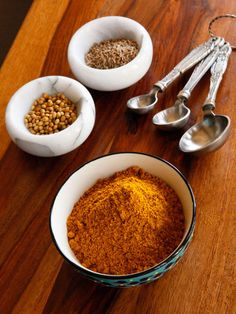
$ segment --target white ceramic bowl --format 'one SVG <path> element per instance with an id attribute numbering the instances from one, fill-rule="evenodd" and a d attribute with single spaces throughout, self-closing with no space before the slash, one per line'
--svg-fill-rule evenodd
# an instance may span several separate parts
<path id="1" fill-rule="evenodd" d="M 60 155 L 70 152 L 82 144 L 87 139 L 93 128 L 95 121 L 95 107 L 93 99 L 87 89 L 81 84 L 75 80 L 67 77 L 59 76 L 46 76 L 31 81 L 19 89 L 12 97 L 7 107 L 5 117 L 7 130 L 12 140 L 23 150 L 33 155 L 48 157 Z M 27 129 L 24 123 L 24 117 L 29 111 L 33 102 L 43 94 L 41 93 L 48 93 L 50 96 L 58 92 L 61 92 L 76 104 L 79 115 L 75 122 L 65 129 L 57 133 L 46 135 L 34 135 Z"/>
<path id="2" fill-rule="evenodd" d="M 58 192 L 55 198 L 51 209 L 50 222 L 51 233 L 55 244 L 62 256 L 78 270 L 82 274 L 90 279 L 105 285 L 116 287 L 127 286 L 132 286 L 153 281 L 161 276 L 167 271 L 173 267 L 183 255 L 191 240 L 195 225 L 195 199 L 191 188 L 184 176 L 180 173 L 178 169 L 168 162 L 160 158 L 142 153 L 117 153 L 103 156 L 84 164 L 67 179 Z M 138 166 L 150 173 L 161 178 L 173 188 L 179 197 L 182 204 L 185 218 L 185 232 L 182 240 L 178 247 L 164 260 L 160 263 L 149 269 L 138 273 L 118 276 L 98 273 L 90 270 L 81 265 L 75 256 L 69 245 L 67 238 L 67 230 L 66 221 L 73 208 L 73 206 L 88 189 L 95 184 L 98 179 L 110 176 L 116 172 L 126 169 L 131 166 Z"/>
<path id="3" fill-rule="evenodd" d="M 151 64 L 153 53 L 153 48 L 151 39 L 145 28 L 137 22 L 129 18 L 118 16 L 106 16 L 90 21 L 77 30 L 70 41 L 68 49 L 68 61 L 71 69 L 76 78 L 82 83 L 87 86 L 94 89 L 104 91 L 113 91 L 122 89 L 132 85 L 142 78 L 148 70 Z M 117 39 L 120 38 L 125 38 L 135 40 L 138 44 L 140 48 L 138 55 L 129 63 L 120 67 L 112 69 L 96 69 L 86 65 L 84 57 L 94 43 L 98 43 L 104 40 L 113 39 Z"/>

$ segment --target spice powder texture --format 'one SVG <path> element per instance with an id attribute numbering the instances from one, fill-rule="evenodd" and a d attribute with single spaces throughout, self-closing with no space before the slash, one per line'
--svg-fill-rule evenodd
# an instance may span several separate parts
<path id="1" fill-rule="evenodd" d="M 85 193 L 74 206 L 73 210 L 67 220 L 67 224 L 69 245 L 82 265 L 96 272 L 118 275 L 128 274 L 142 271 L 155 265 L 167 257 L 180 243 L 184 233 L 184 216 L 181 203 L 174 190 L 167 185 L 164 181 L 146 172 L 140 168 L 134 166 L 120 172 L 115 173 L 113 176 L 100 180 Z"/>

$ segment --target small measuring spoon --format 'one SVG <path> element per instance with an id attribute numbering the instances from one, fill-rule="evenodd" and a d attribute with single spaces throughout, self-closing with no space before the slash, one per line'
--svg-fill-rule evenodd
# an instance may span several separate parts
<path id="1" fill-rule="evenodd" d="M 211 69 L 211 74 L 210 87 L 208 95 L 203 105 L 203 120 L 193 126 L 187 131 L 183 135 L 180 140 L 179 145 L 180 150 L 186 153 L 190 153 L 198 155 L 208 152 L 213 151 L 219 148 L 223 145 L 227 138 L 229 134 L 230 126 L 230 117 L 223 115 L 215 115 L 212 110 L 214 110 L 215 106 L 215 101 L 217 92 L 224 73 L 227 67 L 228 60 L 232 50 L 229 43 L 226 43 L 221 49 L 219 54 L 217 58 Z"/>
<path id="2" fill-rule="evenodd" d="M 127 103 L 127 107 L 131 110 L 139 114 L 144 114 L 148 112 L 153 109 L 158 100 L 157 96 L 158 92 L 162 92 L 178 77 L 199 62 L 208 55 L 221 40 L 222 39 L 218 37 L 214 37 L 209 39 L 209 40 L 195 48 L 178 64 L 174 67 L 175 68 L 161 80 L 155 83 L 151 91 L 147 94 L 142 95 L 131 98 Z"/>
<path id="3" fill-rule="evenodd" d="M 190 113 L 190 109 L 186 107 L 187 102 L 194 88 L 204 75 L 209 69 L 215 61 L 219 53 L 220 47 L 222 47 L 226 41 L 222 38 L 218 45 L 214 49 L 211 53 L 196 66 L 190 78 L 185 86 L 179 93 L 177 96 L 177 99 L 174 106 L 161 111 L 154 115 L 152 120 L 155 125 L 160 129 L 168 131 L 177 129 L 182 127 L 186 124 L 189 119 Z"/>

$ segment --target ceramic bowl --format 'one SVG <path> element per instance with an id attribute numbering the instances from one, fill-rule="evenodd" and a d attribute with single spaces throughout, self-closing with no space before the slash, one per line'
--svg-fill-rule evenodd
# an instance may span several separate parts
<path id="1" fill-rule="evenodd" d="M 70 152 L 79 146 L 87 139 L 93 128 L 95 121 L 95 107 L 93 99 L 87 89 L 81 84 L 75 80 L 67 77 L 59 76 L 46 76 L 31 81 L 19 89 L 12 97 L 7 107 L 5 117 L 7 130 L 11 138 L 19 148 L 33 155 L 47 157 L 58 156 Z M 48 93 L 50 96 L 58 92 L 63 93 L 77 105 L 77 111 L 79 115 L 75 122 L 65 129 L 57 133 L 46 135 L 34 135 L 27 129 L 24 123 L 24 117 L 29 111 L 33 102 L 43 94 L 41 93 Z"/>
<path id="2" fill-rule="evenodd" d="M 89 22 L 76 31 L 69 44 L 68 51 L 68 61 L 71 69 L 76 78 L 82 83 L 87 86 L 94 89 L 104 91 L 113 91 L 123 89 L 135 83 L 145 75 L 151 64 L 153 53 L 153 48 L 151 39 L 145 28 L 137 22 L 129 18 L 118 16 L 109 16 L 96 19 Z M 124 38 L 134 40 L 137 42 L 140 48 L 138 55 L 129 63 L 120 67 L 112 69 L 97 69 L 87 66 L 84 58 L 86 54 L 93 45 L 95 43 L 110 39 L 117 39 L 120 38 Z"/>
<path id="3" fill-rule="evenodd" d="M 117 153 L 106 155 L 90 161 L 83 165 L 68 178 L 61 187 L 56 196 L 52 205 L 50 216 L 50 227 L 53 240 L 57 248 L 64 258 L 78 270 L 81 274 L 94 281 L 101 284 L 114 287 L 126 287 L 138 285 L 154 281 L 161 276 L 175 265 L 183 255 L 192 238 L 195 225 L 195 199 L 191 187 L 185 178 L 176 167 L 161 158 L 141 153 Z M 110 176 L 116 172 L 126 169 L 131 166 L 138 166 L 150 173 L 161 178 L 173 188 L 179 197 L 182 203 L 185 217 L 185 232 L 182 240 L 178 247 L 164 260 L 153 267 L 141 272 L 127 275 L 111 275 L 98 273 L 90 270 L 81 265 L 70 248 L 67 238 L 67 230 L 66 221 L 74 205 L 83 194 L 87 190 L 96 183 L 98 179 Z"/>

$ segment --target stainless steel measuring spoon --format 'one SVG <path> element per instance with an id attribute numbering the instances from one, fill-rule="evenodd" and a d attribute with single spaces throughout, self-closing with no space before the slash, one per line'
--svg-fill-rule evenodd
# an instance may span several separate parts
<path id="1" fill-rule="evenodd" d="M 169 131 L 171 130 L 175 130 L 184 126 L 187 122 L 189 118 L 190 114 L 190 109 L 186 107 L 187 102 L 194 88 L 204 75 L 209 69 L 215 61 L 219 53 L 220 49 L 225 43 L 224 39 L 222 38 L 218 45 L 214 49 L 211 53 L 200 62 L 195 68 L 187 83 L 177 96 L 177 99 L 174 106 L 170 107 L 155 114 L 152 120 L 155 125 L 160 129 Z"/>
<path id="2" fill-rule="evenodd" d="M 157 96 L 158 92 L 162 92 L 178 77 L 199 62 L 204 58 L 218 45 L 221 40 L 222 39 L 218 37 L 214 37 L 209 39 L 209 40 L 195 48 L 179 63 L 174 67 L 174 69 L 161 80 L 155 83 L 151 91 L 147 94 L 142 95 L 131 98 L 127 103 L 127 107 L 131 110 L 139 114 L 144 114 L 148 112 L 153 109 L 158 100 Z"/>
<path id="3" fill-rule="evenodd" d="M 232 50 L 230 44 L 226 43 L 220 50 L 220 52 L 216 60 L 211 69 L 211 74 L 210 87 L 208 95 L 203 105 L 203 120 L 193 126 L 187 131 L 183 135 L 180 140 L 179 145 L 180 150 L 186 153 L 190 153 L 198 155 L 215 150 L 222 146 L 225 142 L 229 134 L 230 124 L 230 117 L 223 115 L 215 115 L 213 111 L 215 107 L 215 101 L 218 89 L 224 73 L 226 71 L 228 60 Z"/>

